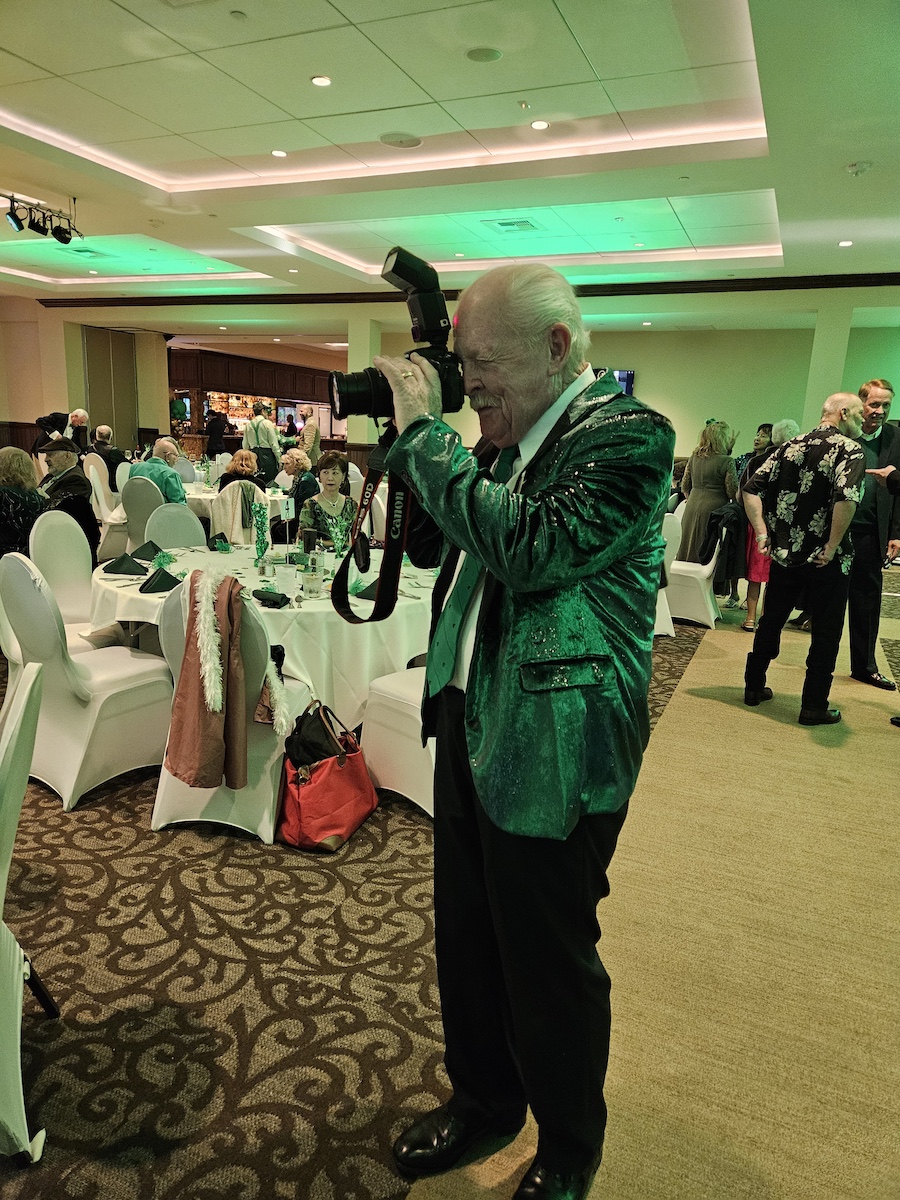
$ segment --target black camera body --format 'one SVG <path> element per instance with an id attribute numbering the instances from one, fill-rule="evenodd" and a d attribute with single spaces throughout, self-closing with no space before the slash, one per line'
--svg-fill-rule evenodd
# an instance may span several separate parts
<path id="1" fill-rule="evenodd" d="M 431 265 L 400 247 L 395 247 L 387 255 L 382 271 L 382 278 L 404 292 L 412 324 L 411 335 L 414 341 L 428 343 L 425 347 L 409 351 L 404 355 L 408 359 L 413 352 L 421 355 L 435 367 L 441 382 L 442 412 L 456 412 L 462 408 L 464 394 L 461 365 L 457 356 L 446 348 L 452 326 L 437 274 Z M 375 419 L 393 418 L 393 395 L 387 379 L 373 366 L 360 371 L 348 373 L 332 372 L 329 377 L 330 402 L 334 416 L 341 420 L 353 415 L 365 415 Z"/>

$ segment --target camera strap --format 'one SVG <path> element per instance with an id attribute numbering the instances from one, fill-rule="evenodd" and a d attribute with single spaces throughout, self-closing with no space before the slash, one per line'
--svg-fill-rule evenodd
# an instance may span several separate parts
<path id="1" fill-rule="evenodd" d="M 337 571 L 332 584 L 331 595 L 333 607 L 343 619 L 352 624 L 359 624 L 383 620 L 392 613 L 396 604 L 410 509 L 409 491 L 405 483 L 394 473 L 388 472 L 388 492 L 384 552 L 376 587 L 374 608 L 368 617 L 362 617 L 351 610 L 349 593 L 349 573 L 351 561 L 355 560 L 361 572 L 365 572 L 369 566 L 368 539 L 361 529 L 371 509 L 374 497 L 385 471 L 368 467 L 358 510 L 350 535 L 350 548 Z"/>

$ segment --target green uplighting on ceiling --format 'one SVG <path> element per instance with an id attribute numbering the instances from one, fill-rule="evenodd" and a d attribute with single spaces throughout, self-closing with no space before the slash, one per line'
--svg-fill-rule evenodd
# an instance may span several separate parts
<path id="1" fill-rule="evenodd" d="M 121 235 L 90 237 L 75 239 L 66 247 L 51 238 L 19 236 L 0 242 L 0 266 L 58 278 L 86 278 L 93 271 L 100 278 L 115 278 L 124 276 L 206 274 L 213 281 L 217 274 L 243 272 L 246 268 L 208 257 L 160 240 L 137 235 Z"/>

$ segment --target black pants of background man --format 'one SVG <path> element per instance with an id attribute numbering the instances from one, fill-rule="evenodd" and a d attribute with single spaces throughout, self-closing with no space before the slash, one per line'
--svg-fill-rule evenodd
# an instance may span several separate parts
<path id="1" fill-rule="evenodd" d="M 434 866 L 436 950 L 446 1049 L 445 1062 L 453 1089 L 452 1110 L 502 1126 L 515 1126 L 529 1103 L 539 1127 L 538 1158 L 550 1170 L 578 1170 L 599 1156 L 606 1122 L 603 1088 L 609 1050 L 610 980 L 595 950 L 600 934 L 595 907 L 609 891 L 606 873 L 627 810 L 583 818 L 565 841 L 510 835 L 490 822 L 476 796 L 469 765 L 464 730 L 464 692 L 446 687 L 438 715 L 435 790 Z"/>
<path id="2" fill-rule="evenodd" d="M 842 573 L 838 561 L 834 559 L 825 568 L 809 565 L 786 568 L 772 561 L 765 600 L 765 608 L 755 635 L 752 652 L 748 655 L 745 682 L 748 689 L 759 690 L 764 686 L 768 664 L 779 655 L 781 632 L 792 611 L 802 604 L 811 621 L 811 639 L 801 703 L 803 709 L 826 710 L 844 621 L 850 577 Z"/>
<path id="3" fill-rule="evenodd" d="M 886 547 L 881 544 L 875 527 L 869 529 L 851 530 L 854 557 L 849 579 L 849 597 L 848 602 L 850 661 L 852 674 L 871 674 L 877 672 L 875 652 L 880 620 L 883 563 Z"/>

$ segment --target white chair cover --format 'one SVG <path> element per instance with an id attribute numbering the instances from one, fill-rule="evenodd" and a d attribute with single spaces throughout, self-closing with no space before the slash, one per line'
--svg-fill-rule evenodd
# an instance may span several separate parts
<path id="1" fill-rule="evenodd" d="M 424 748 L 421 743 L 421 701 L 425 680 L 425 667 L 416 667 L 379 678 L 370 683 L 363 724 L 361 745 L 369 772 L 376 786 L 394 791 L 408 798 L 430 815 L 434 815 L 433 786 L 434 764 L 434 743 L 432 738 Z"/>
<path id="2" fill-rule="evenodd" d="M 0 1062 L 4 1063 L 0 1075 L 0 1155 L 27 1154 L 33 1163 L 41 1157 L 46 1132 L 42 1128 L 33 1138 L 29 1138 L 20 1065 L 23 983 L 29 972 L 27 959 L 7 925 L 0 920 Z M 8 875 L 16 832 L 29 774 L 41 703 L 42 665 L 32 663 L 23 668 L 0 738 L 0 917 L 3 911 Z"/>
<path id="3" fill-rule="evenodd" d="M 44 692 L 31 773 L 60 794 L 65 811 L 73 809 L 84 792 L 127 770 L 161 764 L 171 712 L 172 684 L 169 671 L 163 659 L 116 645 L 71 658 L 59 609 L 40 571 L 23 555 L 8 552 L 0 561 L 0 589 L 8 618 L 20 647 L 23 661 L 44 663 Z"/>
<path id="4" fill-rule="evenodd" d="M 670 578 L 671 567 L 679 546 L 681 535 L 680 522 L 671 514 L 664 515 L 662 532 L 666 543 L 664 554 L 664 569 L 666 581 Z M 654 635 L 676 636 L 668 601 L 667 588 L 660 588 L 658 593 Z"/>
<path id="5" fill-rule="evenodd" d="M 85 455 L 82 461 L 82 466 L 86 475 L 90 480 L 90 469 L 101 470 L 108 482 L 108 475 L 105 466 L 101 457 L 95 453 L 92 452 Z M 100 510 L 96 491 L 92 489 L 92 505 L 98 521 L 102 520 L 102 514 Z"/>
<path id="6" fill-rule="evenodd" d="M 152 541 L 162 549 L 206 546 L 207 538 L 199 518 L 184 504 L 166 503 L 153 511 L 147 521 L 145 529 L 146 540 Z"/>
<path id="7" fill-rule="evenodd" d="M 158 486 L 147 477 L 137 476 L 126 481 L 122 489 L 121 496 L 127 519 L 128 529 L 128 540 L 127 547 L 129 552 L 141 546 L 147 540 L 145 531 L 148 518 L 154 510 L 164 504 L 165 500 Z"/>
<path id="8" fill-rule="evenodd" d="M 259 698 L 269 657 L 269 643 L 263 623 L 253 604 L 244 603 L 242 612 L 241 651 L 245 675 L 248 727 L 248 786 L 242 789 L 230 789 L 223 783 L 215 788 L 193 788 L 171 775 L 163 765 L 151 820 L 151 829 L 158 830 L 170 824 L 191 821 L 207 821 L 238 828 L 257 835 L 264 842 L 272 844 L 278 808 L 285 737 L 276 735 L 272 725 L 254 722 L 253 717 Z M 180 673 L 185 644 L 184 598 L 180 587 L 170 593 L 163 604 L 159 624 L 160 644 L 176 683 Z M 285 699 L 292 722 L 305 708 L 312 697 L 307 683 L 285 678 Z"/>
<path id="9" fill-rule="evenodd" d="M 289 490 L 293 483 L 293 479 L 285 470 L 281 470 L 276 476 L 273 482 L 284 490 Z"/>
<path id="10" fill-rule="evenodd" d="M 213 498 L 210 507 L 210 515 L 211 535 L 222 532 L 232 544 L 249 544 L 255 541 L 255 531 L 252 525 L 248 528 L 242 528 L 241 488 L 248 485 L 239 480 L 226 486 L 223 491 Z M 252 502 L 265 504 L 268 512 L 268 499 L 265 493 L 253 484 L 253 497 Z"/>
<path id="11" fill-rule="evenodd" d="M 99 468 L 92 463 L 85 469 L 92 488 L 92 500 L 95 512 L 101 523 L 101 537 L 97 552 L 98 562 L 108 561 L 124 553 L 127 545 L 127 524 L 124 511 L 117 503 L 108 489 L 108 477 L 104 464 Z M 86 456 L 96 458 L 100 456 Z"/>
<path id="12" fill-rule="evenodd" d="M 115 474 L 116 484 L 116 491 L 121 496 L 122 490 L 125 482 L 129 477 L 132 464 L 128 462 L 118 464 Z"/>
<path id="13" fill-rule="evenodd" d="M 197 475 L 194 467 L 187 458 L 179 457 L 173 465 L 175 470 L 185 483 L 192 483 L 196 481 Z"/>
<path id="14" fill-rule="evenodd" d="M 713 590 L 715 570 L 721 546 L 721 539 L 709 564 L 702 564 L 676 560 L 672 562 L 668 575 L 667 600 L 672 618 L 686 620 L 713 628 L 721 615 Z M 673 520 L 677 519 L 673 513 Z"/>
<path id="15" fill-rule="evenodd" d="M 385 537 L 386 517 L 386 504 L 381 494 L 377 492 L 373 495 L 370 511 L 371 530 L 373 538 L 379 541 L 384 541 Z"/>
<path id="16" fill-rule="evenodd" d="M 91 610 L 91 586 L 92 566 L 90 548 L 82 529 L 70 515 L 52 509 L 40 515 L 35 522 L 29 535 L 29 555 L 53 593 L 64 623 L 89 622 Z"/>

